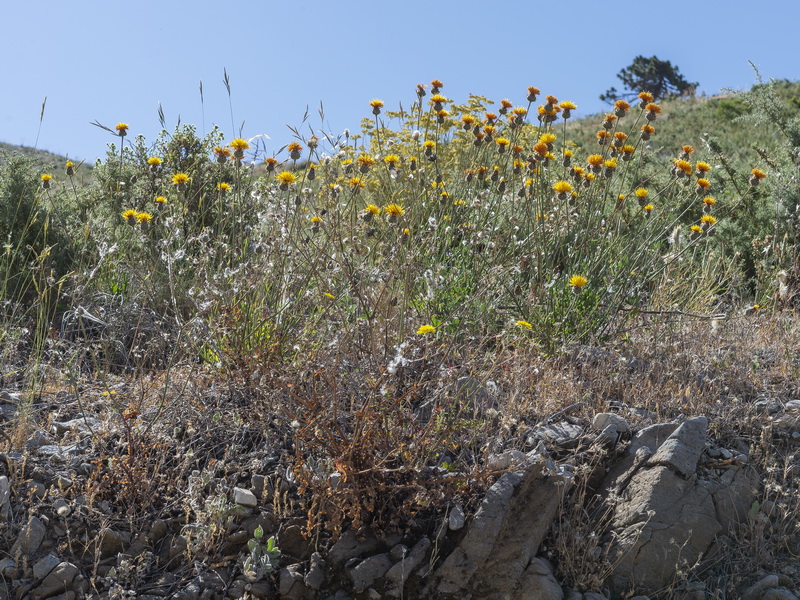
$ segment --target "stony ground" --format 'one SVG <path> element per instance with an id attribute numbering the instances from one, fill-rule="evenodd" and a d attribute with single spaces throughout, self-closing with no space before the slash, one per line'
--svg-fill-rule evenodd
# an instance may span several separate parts
<path id="1" fill-rule="evenodd" d="M 10 381 L 0 393 L 0 576 L 0 598 L 326 598 L 433 597 L 580 598 L 621 597 L 637 592 L 654 597 L 719 598 L 795 598 L 800 588 L 797 481 L 800 472 L 800 353 L 793 315 L 653 330 L 618 347 L 580 348 L 564 358 L 508 357 L 492 382 L 480 376 L 457 376 L 452 398 L 470 404 L 478 435 L 473 466 L 444 452 L 439 466 L 403 480 L 387 464 L 382 481 L 371 471 L 370 505 L 362 524 L 331 512 L 367 491 L 350 488 L 361 480 L 347 470 L 318 468 L 297 454 L 307 425 L 232 384 L 202 373 L 66 377 L 61 371 L 45 368 L 34 396 Z M 387 511 L 414 505 L 411 516 L 387 517 Z M 268 537 L 275 536 L 279 550 L 266 559 Z M 703 509 L 673 512 L 689 505 Z M 654 577 L 636 579 L 643 570 Z"/>

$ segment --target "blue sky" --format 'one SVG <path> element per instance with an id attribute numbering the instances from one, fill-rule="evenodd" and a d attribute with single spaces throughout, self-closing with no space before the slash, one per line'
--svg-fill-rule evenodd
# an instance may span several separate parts
<path id="1" fill-rule="evenodd" d="M 244 120 L 243 137 L 268 134 L 270 147 L 279 148 L 294 138 L 285 125 L 299 127 L 308 106 L 311 119 L 302 127 L 338 132 L 358 129 L 361 118 L 370 115 L 369 100 L 380 97 L 389 108 L 412 103 L 415 85 L 437 78 L 445 82 L 444 95 L 461 102 L 471 93 L 522 103 L 529 84 L 579 106 L 578 116 L 604 110 L 598 94 L 619 83 L 615 74 L 639 54 L 671 61 L 689 81 L 700 82 L 700 93 L 715 94 L 722 88 L 748 89 L 755 81 L 751 60 L 766 78 L 800 80 L 800 63 L 794 50 L 800 5 L 796 0 L 777 0 L 759 5 L 741 0 L 713 0 L 692 2 L 603 2 L 588 0 L 549 3 L 406 0 L 402 2 L 306 0 L 301 3 L 261 1 L 87 0 L 71 3 L 42 0 L 35 2 L 9 2 L 3 7 L 5 56 L 0 67 L 4 89 L 0 96 L 0 141 L 31 146 L 36 143 L 42 100 L 48 98 L 37 147 L 91 162 L 104 154 L 111 136 L 89 123 L 96 120 L 113 127 L 120 120 L 130 124 L 130 135 L 144 134 L 150 143 L 160 131 L 157 112 L 160 102 L 170 128 L 180 119 L 206 130 L 217 123 L 230 140 L 235 135 L 222 70 L 230 76 L 233 119 L 237 129 Z M 326 112 L 324 124 L 317 113 L 321 101 Z M 201 107 L 199 86 L 202 80 L 205 104 Z"/>

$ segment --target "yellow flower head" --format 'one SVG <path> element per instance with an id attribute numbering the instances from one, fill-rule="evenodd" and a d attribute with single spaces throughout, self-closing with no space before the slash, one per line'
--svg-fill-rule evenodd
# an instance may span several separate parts
<path id="1" fill-rule="evenodd" d="M 763 179 L 767 176 L 765 172 L 760 169 L 757 168 L 753 168 L 751 172 L 753 178 L 759 180 Z"/>
<path id="2" fill-rule="evenodd" d="M 395 166 L 399 163 L 400 159 L 399 156 L 395 155 L 386 155 L 383 160 L 386 164 L 390 166 Z"/>
<path id="3" fill-rule="evenodd" d="M 360 167 L 367 168 L 372 167 L 375 163 L 375 159 L 369 155 L 363 154 L 358 157 L 357 161 Z"/>
<path id="4" fill-rule="evenodd" d="M 502 108 L 507 110 L 513 106 L 513 104 L 510 100 L 506 99 L 502 99 L 500 103 Z"/>
<path id="5" fill-rule="evenodd" d="M 41 175 L 41 181 L 44 182 L 50 182 L 53 178 L 51 174 L 48 174 L 46 173 Z"/>
<path id="6" fill-rule="evenodd" d="M 123 122 L 121 122 L 117 124 L 115 128 L 117 132 L 120 137 L 125 137 L 123 136 L 127 135 L 127 130 L 129 129 L 129 125 Z"/>
<path id="7" fill-rule="evenodd" d="M 145 212 L 141 212 L 136 214 L 136 221 L 140 224 L 145 224 L 149 223 L 152 219 L 152 215 L 149 213 Z"/>
<path id="8" fill-rule="evenodd" d="M 577 105 L 570 101 L 563 101 L 565 102 L 561 102 L 559 106 L 564 110 L 575 110 L 577 109 Z"/>
<path id="9" fill-rule="evenodd" d="M 558 181 L 553 185 L 553 189 L 560 194 L 566 194 L 572 191 L 572 187 L 570 183 L 562 180 L 563 181 Z"/>
<path id="10" fill-rule="evenodd" d="M 436 95 L 431 96 L 429 102 L 433 104 L 441 104 L 449 102 L 449 99 L 444 96 L 439 94 L 434 94 Z"/>
<path id="11" fill-rule="evenodd" d="M 149 157 L 147 161 L 150 166 L 153 167 L 157 167 L 162 164 L 162 160 L 158 157 L 152 156 L 154 157 Z"/>
<path id="12" fill-rule="evenodd" d="M 423 147 L 427 149 L 433 149 L 435 146 L 435 142 L 431 140 L 427 140 L 423 143 Z"/>
<path id="13" fill-rule="evenodd" d="M 711 184 L 709 180 L 704 178 L 701 178 L 697 180 L 697 187 L 700 189 L 705 190 L 709 189 Z"/>
<path id="14" fill-rule="evenodd" d="M 382 100 L 378 99 L 374 99 L 369 102 L 369 105 L 373 108 L 381 108 L 384 106 L 384 102 Z"/>
<path id="15" fill-rule="evenodd" d="M 380 212 L 380 208 L 377 206 L 373 204 L 368 204 L 365 209 L 366 212 L 377 216 Z"/>
<path id="16" fill-rule="evenodd" d="M 557 138 L 558 137 L 554 134 L 550 133 L 545 133 L 539 137 L 539 142 L 541 142 L 547 144 L 552 144 Z"/>
<path id="17" fill-rule="evenodd" d="M 698 161 L 695 166 L 696 171 L 699 173 L 706 173 L 710 171 L 711 170 L 711 166 L 707 163 L 702 161 Z"/>
<path id="18" fill-rule="evenodd" d="M 273 171 L 277 164 L 278 164 L 278 160 L 273 157 L 267 157 L 264 161 L 268 171 Z"/>
<path id="19" fill-rule="evenodd" d="M 354 190 L 362 189 L 365 185 L 363 182 L 362 178 L 358 177 L 351 177 L 348 182 L 349 186 Z"/>
<path id="20" fill-rule="evenodd" d="M 645 108 L 647 111 L 655 115 L 659 114 L 661 111 L 661 107 L 657 104 L 651 102 L 646 105 Z"/>
<path id="21" fill-rule="evenodd" d="M 650 212 L 654 209 L 654 205 L 651 203 L 647 203 L 643 208 L 648 214 Z"/>
<path id="22" fill-rule="evenodd" d="M 417 335 L 425 335 L 435 333 L 436 329 L 434 326 L 430 325 L 421 325 L 417 331 Z"/>
<path id="23" fill-rule="evenodd" d="M 698 225 L 691 225 L 690 230 L 695 234 L 701 234 L 703 231 L 702 227 Z"/>
<path id="24" fill-rule="evenodd" d="M 312 216 L 310 220 L 311 222 L 316 224 L 321 223 L 323 222 L 323 218 L 321 216 L 315 215 L 313 216 Z"/>
<path id="25" fill-rule="evenodd" d="M 683 145 L 682 148 L 682 152 L 687 155 L 694 153 L 694 148 L 690 145 Z"/>
<path id="26" fill-rule="evenodd" d="M 229 191 L 230 190 L 230 186 L 228 183 L 224 182 L 219 182 L 216 187 L 218 191 L 225 192 Z"/>
<path id="27" fill-rule="evenodd" d="M 649 193 L 647 189 L 643 188 L 637 188 L 634 193 L 638 198 L 643 199 L 647 197 Z"/>
<path id="28" fill-rule="evenodd" d="M 174 185 L 184 185 L 188 183 L 190 178 L 187 174 L 183 173 L 177 173 L 173 176 L 172 181 Z"/>
<path id="29" fill-rule="evenodd" d="M 517 326 L 530 330 L 533 328 L 532 324 L 526 321 L 522 320 L 517 320 L 516 323 Z"/>
<path id="30" fill-rule="evenodd" d="M 162 196 L 157 196 L 154 200 L 157 204 L 162 205 L 166 204 L 168 201 L 166 197 Z"/>
<path id="31" fill-rule="evenodd" d="M 393 203 L 384 207 L 384 212 L 390 217 L 397 218 L 402 217 L 405 213 L 404 209 L 398 204 Z"/>
<path id="32" fill-rule="evenodd" d="M 297 177 L 292 172 L 284 171 L 276 175 L 276 179 L 279 183 L 279 184 L 288 186 L 293 184 L 297 181 Z"/>
<path id="33" fill-rule="evenodd" d="M 611 158 L 613 159 L 606 160 L 604 164 L 607 169 L 613 169 L 617 168 L 618 164 L 616 158 Z"/>
<path id="34" fill-rule="evenodd" d="M 122 218 L 131 224 L 136 222 L 138 213 L 135 209 L 128 209 L 121 214 Z"/>
<path id="35" fill-rule="evenodd" d="M 703 215 L 701 218 L 701 223 L 706 226 L 711 226 L 715 225 L 717 221 L 716 218 L 711 215 Z"/>
<path id="36" fill-rule="evenodd" d="M 224 162 L 231 157 L 231 153 L 230 148 L 217 146 L 218 147 L 214 147 L 213 151 L 215 155 L 218 162 Z"/>
<path id="37" fill-rule="evenodd" d="M 646 124 L 641 126 L 641 131 L 647 135 L 651 135 L 655 133 L 655 129 L 652 125 Z"/>
<path id="38" fill-rule="evenodd" d="M 573 287 L 579 289 L 585 286 L 589 282 L 584 276 L 580 275 L 573 275 L 569 281 L 569 285 Z"/>
<path id="39" fill-rule="evenodd" d="M 630 106 L 628 102 L 624 100 L 618 100 L 614 103 L 615 111 L 617 116 L 624 116 L 630 108 Z"/>
<path id="40" fill-rule="evenodd" d="M 604 163 L 604 159 L 602 155 L 598 154 L 594 154 L 587 157 L 587 161 L 589 165 L 596 167 L 601 165 Z"/>
<path id="41" fill-rule="evenodd" d="M 467 114 L 462 116 L 461 120 L 463 124 L 467 126 L 471 126 L 475 124 L 477 120 L 476 117 L 470 114 Z"/>
<path id="42" fill-rule="evenodd" d="M 654 95 L 648 92 L 644 91 L 638 94 L 638 98 L 643 102 L 647 103 L 651 103 L 654 99 Z"/>
<path id="43" fill-rule="evenodd" d="M 685 160 L 680 159 L 675 161 L 675 166 L 676 170 L 681 172 L 685 174 L 686 176 L 691 175 L 693 170 L 690 162 Z"/>
<path id="44" fill-rule="evenodd" d="M 712 197 L 708 196 L 704 198 L 703 197 L 703 201 L 704 205 L 708 206 L 712 206 L 716 204 L 716 200 Z"/>

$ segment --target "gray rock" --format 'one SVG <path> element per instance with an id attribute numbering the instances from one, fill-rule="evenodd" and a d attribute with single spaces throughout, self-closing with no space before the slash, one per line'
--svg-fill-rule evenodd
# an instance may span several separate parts
<path id="1" fill-rule="evenodd" d="M 456 504 L 451 510 L 448 516 L 448 526 L 450 530 L 459 530 L 464 527 L 466 519 L 462 506 L 460 504 Z"/>
<path id="2" fill-rule="evenodd" d="M 488 598 L 492 595 L 513 594 L 522 584 L 523 578 L 550 526 L 558 508 L 564 485 L 570 480 L 556 476 L 549 476 L 542 463 L 527 466 L 523 471 L 506 473 L 490 488 L 460 542 L 434 573 L 427 590 L 429 596 L 463 597 L 468 593 L 476 597 Z"/>
<path id="3" fill-rule="evenodd" d="M 778 587 L 769 589 L 762 595 L 760 600 L 798 600 L 796 595 L 791 592 L 791 591 L 784 587 Z"/>
<path id="4" fill-rule="evenodd" d="M 632 455 L 636 453 L 639 448 L 644 447 L 649 448 L 653 454 L 658 448 L 678 427 L 678 423 L 664 423 L 650 426 L 643 429 L 636 434 L 633 438 L 628 452 Z"/>
<path id="5" fill-rule="evenodd" d="M 31 516 L 28 522 L 22 529 L 17 540 L 13 546 L 11 554 L 15 555 L 19 552 L 28 556 L 32 556 L 38 550 L 44 539 L 46 531 L 45 526 L 39 518 L 35 516 Z"/>
<path id="6" fill-rule="evenodd" d="M 388 553 L 383 553 L 366 558 L 353 568 L 349 570 L 349 575 L 353 582 L 354 589 L 358 592 L 362 592 L 373 585 L 379 579 L 383 577 L 393 565 L 390 557 Z"/>
<path id="7" fill-rule="evenodd" d="M 237 504 L 248 507 L 256 507 L 258 503 L 257 500 L 256 495 L 249 490 L 237 487 L 234 487 L 233 491 L 234 493 L 234 502 Z"/>
<path id="8" fill-rule="evenodd" d="M 351 529 L 344 532 L 336 543 L 333 544 L 328 554 L 328 558 L 334 566 L 340 565 L 352 558 L 362 556 L 376 551 L 380 546 L 380 542 L 369 532 L 365 533 L 360 540 L 357 532 Z"/>
<path id="9" fill-rule="evenodd" d="M 307 589 L 303 580 L 303 576 L 300 565 L 295 564 L 281 569 L 279 573 L 278 591 L 282 598 L 297 599 L 304 597 L 306 595 Z"/>
<path id="10" fill-rule="evenodd" d="M 40 430 L 35 430 L 24 444 L 25 448 L 30 449 L 36 449 L 51 443 L 47 436 L 46 433 Z"/>
<path id="11" fill-rule="evenodd" d="M 9 421 L 14 419 L 18 410 L 17 406 L 12 404 L 0 404 L 0 421 Z"/>
<path id="12" fill-rule="evenodd" d="M 561 423 L 539 425 L 532 430 L 531 434 L 534 439 L 548 441 L 560 446 L 571 446 L 577 443 L 577 440 L 582 436 L 584 432 L 582 427 L 566 422 L 559 422 Z"/>
<path id="13" fill-rule="evenodd" d="M 0 576 L 1 576 L 7 579 L 12 579 L 16 578 L 16 561 L 12 558 L 8 557 L 6 558 L 0 559 Z"/>
<path id="14" fill-rule="evenodd" d="M 10 484 L 7 476 L 0 476 L 0 519 L 7 519 L 10 513 Z"/>
<path id="15" fill-rule="evenodd" d="M 58 435 L 62 435 L 70 431 L 89 432 L 100 425 L 100 421 L 96 418 L 87 416 L 86 418 L 78 418 L 63 422 L 58 422 L 54 421 L 51 426 L 53 432 Z"/>
<path id="16" fill-rule="evenodd" d="M 40 599 L 49 598 L 57 594 L 71 590 L 74 581 L 80 574 L 79 568 L 68 562 L 61 562 L 46 576 L 39 586 L 34 589 L 31 594 L 34 599 Z"/>
<path id="17" fill-rule="evenodd" d="M 515 467 L 520 467 L 528 462 L 528 458 L 526 454 L 518 450 L 511 450 L 496 454 L 490 454 L 487 460 L 487 467 L 491 470 L 503 470 Z"/>
<path id="18" fill-rule="evenodd" d="M 743 592 L 741 598 L 743 600 L 759 600 L 763 592 L 768 589 L 779 587 L 779 576 L 775 574 L 771 574 L 764 577 L 752 585 Z"/>
<path id="19" fill-rule="evenodd" d="M 592 423 L 592 428 L 597 431 L 602 431 L 609 425 L 614 425 L 619 433 L 624 433 L 629 430 L 629 426 L 626 420 L 617 414 L 613 413 L 609 413 L 599 413 L 594 416 Z"/>
<path id="20" fill-rule="evenodd" d="M 604 595 L 596 592 L 585 592 L 583 595 L 583 600 L 608 600 Z"/>
<path id="21" fill-rule="evenodd" d="M 425 537 L 418 541 L 406 556 L 391 567 L 385 575 L 386 580 L 399 587 L 403 585 L 411 573 L 423 560 L 428 550 L 431 546 L 431 542 L 429 538 Z"/>
<path id="22" fill-rule="evenodd" d="M 67 517 L 71 514 L 72 510 L 68 503 L 62 498 L 57 498 L 53 503 L 53 507 L 58 515 L 63 518 Z"/>
<path id="23" fill-rule="evenodd" d="M 515 600 L 562 600 L 564 596 L 562 588 L 556 579 L 550 566 L 545 560 L 534 557 L 521 578 L 519 587 L 511 597 Z M 493 598 L 500 600 L 501 596 L 491 595 L 486 599 Z"/>
<path id="24" fill-rule="evenodd" d="M 55 568 L 62 562 L 58 557 L 52 554 L 48 554 L 33 564 L 33 577 L 39 580 L 42 580 Z"/>
<path id="25" fill-rule="evenodd" d="M 309 568 L 304 578 L 304 582 L 306 586 L 314 590 L 318 590 L 325 584 L 325 576 L 324 572 L 325 562 L 320 553 L 315 552 L 311 555 Z"/>
<path id="26" fill-rule="evenodd" d="M 648 461 L 649 465 L 662 465 L 667 466 L 681 475 L 686 479 L 696 472 L 697 465 L 706 442 L 706 431 L 708 424 L 706 417 L 695 417 L 684 422 L 669 436 Z"/>

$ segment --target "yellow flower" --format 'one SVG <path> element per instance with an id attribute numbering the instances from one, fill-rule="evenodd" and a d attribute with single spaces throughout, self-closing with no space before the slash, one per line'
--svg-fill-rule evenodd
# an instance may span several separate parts
<path id="1" fill-rule="evenodd" d="M 187 174 L 183 173 L 177 173 L 173 176 L 172 181 L 174 185 L 184 185 L 188 183 L 190 178 Z"/>
<path id="2" fill-rule="evenodd" d="M 317 224 L 323 222 L 323 221 L 322 217 L 315 215 L 311 217 L 310 221 L 313 223 Z"/>
<path id="3" fill-rule="evenodd" d="M 708 196 L 708 197 L 703 198 L 703 201 L 704 205 L 708 206 L 712 206 L 716 204 L 716 200 L 712 197 Z"/>
<path id="4" fill-rule="evenodd" d="M 72 177 L 75 173 L 74 162 L 68 160 L 65 165 L 66 169 L 66 175 Z"/>
<path id="5" fill-rule="evenodd" d="M 648 203 L 642 208 L 648 213 L 649 213 L 654 209 L 654 205 L 652 203 Z"/>
<path id="6" fill-rule="evenodd" d="M 232 147 L 235 152 L 242 152 L 250 148 L 250 145 L 247 140 L 240 138 L 236 138 L 230 142 L 231 149 Z"/>
<path id="7" fill-rule="evenodd" d="M 149 157 L 147 161 L 150 166 L 153 167 L 157 167 L 161 165 L 162 164 L 162 160 L 158 157 L 152 156 L 154 157 Z"/>
<path id="8" fill-rule="evenodd" d="M 121 214 L 122 218 L 131 224 L 136 222 L 138 214 L 137 210 L 132 209 L 128 209 Z"/>
<path id="9" fill-rule="evenodd" d="M 709 189 L 711 184 L 709 180 L 704 178 L 701 178 L 697 180 L 697 186 L 698 190 L 705 190 Z"/>
<path id="10" fill-rule="evenodd" d="M 283 171 L 275 177 L 281 186 L 286 186 L 294 184 L 297 180 L 297 177 L 291 172 L 287 171 Z"/>
<path id="11" fill-rule="evenodd" d="M 701 218 L 701 223 L 705 226 L 712 226 L 716 224 L 717 222 L 716 218 L 710 215 L 703 215 Z"/>
<path id="12" fill-rule="evenodd" d="M 157 196 L 154 200 L 157 204 L 162 205 L 166 204 L 168 201 L 166 197 L 162 196 Z"/>
<path id="13" fill-rule="evenodd" d="M 381 108 L 384 106 L 384 102 L 382 100 L 378 99 L 374 99 L 369 102 L 369 105 L 373 108 Z"/>
<path id="14" fill-rule="evenodd" d="M 229 148 L 225 147 L 221 147 L 217 146 L 218 147 L 214 147 L 213 151 L 216 157 L 217 162 L 222 163 L 226 162 L 227 159 L 231 157 L 231 152 Z"/>
<path id="15" fill-rule="evenodd" d="M 697 225 L 691 225 L 690 230 L 695 234 L 701 234 L 703 230 L 701 226 Z"/>
<path id="16" fill-rule="evenodd" d="M 405 213 L 404 209 L 398 204 L 393 203 L 384 207 L 384 212 L 391 218 L 398 219 L 396 218 L 402 217 Z"/>
<path id="17" fill-rule="evenodd" d="M 550 133 L 545 133 L 539 137 L 539 142 L 541 142 L 547 144 L 552 144 L 557 138 L 558 137 L 554 134 Z"/>
<path id="18" fill-rule="evenodd" d="M 652 102 L 654 99 L 654 95 L 648 92 L 644 91 L 640 93 L 639 92 L 638 97 L 639 99 L 646 104 Z"/>
<path id="19" fill-rule="evenodd" d="M 361 189 L 365 185 L 360 177 L 352 177 L 348 182 L 348 183 L 352 189 L 356 190 Z"/>
<path id="20" fill-rule="evenodd" d="M 495 141 L 496 144 L 500 147 L 501 151 L 504 151 L 506 147 L 510 144 L 510 140 L 506 138 L 502 137 L 498 137 Z"/>
<path id="21" fill-rule="evenodd" d="M 324 295 L 328 298 L 333 300 L 335 297 L 334 295 L 328 292 L 324 293 Z"/>
<path id="22" fill-rule="evenodd" d="M 675 161 L 675 174 L 682 176 L 687 176 L 691 175 L 693 170 L 690 162 L 686 160 L 680 159 Z"/>
<path id="23" fill-rule="evenodd" d="M 230 185 L 225 182 L 221 182 L 217 184 L 216 188 L 217 190 L 222 192 L 226 192 L 230 190 Z"/>
<path id="24" fill-rule="evenodd" d="M 573 275 L 569 281 L 569 285 L 576 289 L 580 289 L 584 287 L 588 282 L 588 280 L 584 276 L 580 275 Z"/>
<path id="25" fill-rule="evenodd" d="M 553 185 L 553 189 L 560 194 L 566 194 L 572 191 L 572 185 L 566 181 L 558 181 Z"/>
<path id="26" fill-rule="evenodd" d="M 599 154 L 589 155 L 587 159 L 588 164 L 594 167 L 600 167 L 604 162 L 603 156 Z"/>
<path id="27" fill-rule="evenodd" d="M 141 224 L 145 224 L 149 223 L 152 219 L 152 215 L 149 213 L 145 212 L 141 212 L 136 214 L 136 221 Z"/>
<path id="28" fill-rule="evenodd" d="M 711 166 L 707 163 L 702 161 L 698 161 L 695 166 L 696 171 L 699 173 L 706 173 L 711 170 Z"/>
<path id="29" fill-rule="evenodd" d="M 751 172 L 753 177 L 757 178 L 758 179 L 763 179 L 766 177 L 766 173 L 758 168 L 754 168 Z"/>
<path id="30" fill-rule="evenodd" d="M 368 204 L 365 209 L 366 212 L 377 216 L 380 212 L 380 208 L 377 206 L 373 204 Z"/>
<path id="31" fill-rule="evenodd" d="M 400 160 L 399 156 L 395 155 L 388 155 L 384 157 L 384 161 L 390 168 L 394 168 L 398 164 Z"/>
<path id="32" fill-rule="evenodd" d="M 577 105 L 570 101 L 565 101 L 560 103 L 559 107 L 566 111 L 572 110 L 576 110 L 577 109 Z"/>
<path id="33" fill-rule="evenodd" d="M 421 325 L 417 331 L 417 335 L 424 335 L 428 334 L 435 333 L 436 329 L 434 326 L 430 325 Z"/>
<path id="34" fill-rule="evenodd" d="M 526 321 L 522 320 L 517 320 L 515 324 L 519 326 L 529 330 L 532 330 L 533 327 L 532 324 Z"/>
<path id="35" fill-rule="evenodd" d="M 363 173 L 375 164 L 375 159 L 369 155 L 363 154 L 358 157 L 357 161 L 359 165 L 359 168 Z"/>
<path id="36" fill-rule="evenodd" d="M 41 181 L 44 182 L 50 182 L 52 179 L 52 175 L 46 173 L 41 175 Z"/>
<path id="37" fill-rule="evenodd" d="M 637 188 L 634 193 L 638 198 L 643 199 L 647 197 L 649 193 L 647 189 L 643 188 Z"/>
<path id="38" fill-rule="evenodd" d="M 127 130 L 129 129 L 129 125 L 123 122 L 121 122 L 117 124 L 115 128 L 117 132 L 120 137 L 123 137 L 127 135 Z"/>
<path id="39" fill-rule="evenodd" d="M 264 161 L 268 172 L 272 172 L 278 164 L 278 160 L 273 157 L 267 157 Z"/>

